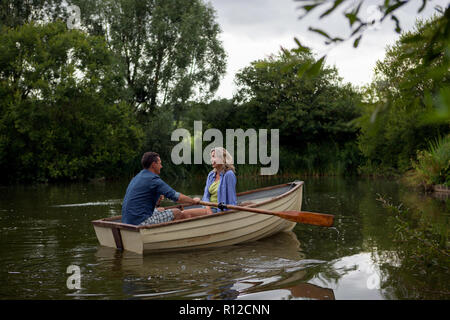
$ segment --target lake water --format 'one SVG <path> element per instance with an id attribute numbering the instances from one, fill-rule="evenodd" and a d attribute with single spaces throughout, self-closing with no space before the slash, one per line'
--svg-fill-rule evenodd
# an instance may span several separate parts
<path id="1" fill-rule="evenodd" d="M 425 270 L 415 267 L 404 255 L 404 245 L 393 240 L 393 233 L 398 232 L 391 214 L 376 199 L 380 195 L 396 204 L 422 212 L 441 227 L 448 228 L 449 204 L 446 196 L 437 197 L 425 196 L 388 180 L 330 177 L 320 178 L 292 176 L 294 177 L 264 179 L 238 178 L 238 192 L 296 180 L 305 180 L 303 210 L 335 214 L 335 228 L 297 225 L 291 233 L 283 233 L 259 241 L 222 248 L 184 252 L 138 255 L 103 247 L 98 244 L 91 221 L 120 214 L 122 200 L 128 181 L 4 187 L 0 188 L 0 258 L 0 299 L 277 299 L 449 299 L 449 263 L 430 264 Z M 176 190 L 191 196 L 199 196 L 203 190 L 203 179 L 190 182 L 168 181 Z M 81 274 L 80 289 L 68 288 L 68 266 L 79 266 Z"/>

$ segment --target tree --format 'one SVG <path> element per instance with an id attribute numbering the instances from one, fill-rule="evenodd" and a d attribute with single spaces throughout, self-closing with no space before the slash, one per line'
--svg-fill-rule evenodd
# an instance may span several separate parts
<path id="1" fill-rule="evenodd" d="M 220 31 L 219 25 L 215 21 L 215 13 L 211 5 L 206 5 L 200 0 L 110 0 L 77 0 L 72 2 L 80 6 L 84 25 L 90 33 L 104 35 L 110 48 L 119 56 L 124 67 L 126 84 L 131 91 L 131 100 L 137 110 L 152 113 L 157 106 L 169 104 L 176 107 L 175 112 L 184 106 L 185 102 L 196 93 L 200 96 L 208 97 L 218 89 L 220 77 L 225 73 L 225 52 L 218 38 Z"/>
<path id="2" fill-rule="evenodd" d="M 303 79 L 296 73 L 306 62 L 314 60 L 312 54 L 285 50 L 277 56 L 272 56 L 267 59 L 256 61 L 236 75 L 236 79 L 239 89 L 237 99 L 246 103 L 244 109 L 248 111 L 246 121 L 248 126 L 256 128 L 262 127 L 279 128 L 286 144 L 294 146 L 303 145 L 308 142 L 321 142 L 329 139 L 347 141 L 348 135 L 354 136 L 355 128 L 346 124 L 359 115 L 356 105 L 359 97 L 350 85 L 341 85 L 336 68 L 323 67 L 315 78 Z"/>
<path id="3" fill-rule="evenodd" d="M 121 101 L 121 94 L 119 88 L 123 87 L 123 76 L 118 72 L 117 63 L 101 37 L 89 36 L 77 30 L 68 30 L 64 23 L 50 23 L 42 26 L 30 23 L 13 29 L 8 28 L 0 36 L 0 169 L 2 182 L 33 181 L 90 178 L 98 176 L 115 175 L 125 172 L 130 161 L 135 158 L 142 139 L 142 134 L 136 123 L 131 106 Z"/>
<path id="4" fill-rule="evenodd" d="M 388 47 L 385 59 L 376 63 L 374 83 L 367 90 L 371 92 L 370 98 L 367 102 L 367 111 L 361 119 L 361 125 L 360 148 L 367 158 L 372 169 L 381 168 L 385 169 L 392 168 L 403 171 L 411 167 L 411 159 L 415 159 L 417 150 L 426 148 L 430 140 L 443 136 L 450 132 L 449 122 L 440 117 L 434 116 L 434 110 L 439 104 L 433 101 L 432 92 L 448 93 L 450 85 L 450 77 L 448 73 L 449 61 L 445 53 L 447 42 L 442 39 L 434 41 L 432 46 L 428 49 L 430 34 L 434 34 L 439 26 L 436 21 L 440 17 L 434 17 L 427 21 L 419 21 L 413 31 L 403 33 L 400 38 L 392 47 Z M 431 51 L 434 57 L 432 62 L 426 58 Z M 372 121 L 375 113 L 379 122 Z"/>
<path id="5" fill-rule="evenodd" d="M 357 105 L 360 99 L 356 91 L 348 84 L 344 85 L 338 75 L 336 68 L 321 66 L 315 76 L 307 77 L 299 77 L 299 70 L 309 63 L 313 64 L 317 62 L 310 51 L 292 49 L 294 50 L 284 50 L 276 56 L 272 56 L 267 59 L 255 61 L 236 75 L 236 82 L 240 86 L 235 100 L 242 104 L 236 108 L 241 122 L 237 123 L 245 128 L 272 128 L 280 130 L 280 145 L 293 153 L 297 153 L 306 158 L 310 157 L 317 166 L 329 164 L 338 157 L 333 153 L 344 149 L 346 144 L 355 140 L 358 129 L 349 123 L 360 115 Z M 314 169 L 314 164 L 307 167 Z M 353 147 L 349 147 L 353 150 L 358 151 Z"/>

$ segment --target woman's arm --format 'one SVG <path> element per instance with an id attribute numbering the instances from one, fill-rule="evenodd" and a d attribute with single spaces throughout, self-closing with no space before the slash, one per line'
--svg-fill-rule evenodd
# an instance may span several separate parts
<path id="1" fill-rule="evenodd" d="M 226 194 L 227 204 L 235 205 L 237 204 L 236 189 L 236 184 L 237 180 L 235 175 L 233 171 L 229 170 L 224 176 L 224 180 L 226 187 L 226 191 L 225 189 Z"/>

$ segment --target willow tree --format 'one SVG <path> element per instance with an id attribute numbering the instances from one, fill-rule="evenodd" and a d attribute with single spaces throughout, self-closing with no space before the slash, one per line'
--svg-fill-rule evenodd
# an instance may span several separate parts
<path id="1" fill-rule="evenodd" d="M 130 99 L 138 111 L 152 113 L 157 106 L 169 104 L 173 106 L 183 106 L 186 101 L 194 96 L 199 97 L 209 97 L 217 90 L 221 77 L 225 72 L 225 52 L 218 38 L 221 29 L 215 20 L 215 13 L 212 7 L 199 0 L 77 0 L 72 2 L 80 7 L 82 24 L 91 33 L 104 35 L 110 48 L 120 57 L 125 71 L 126 83 L 130 91 Z"/>

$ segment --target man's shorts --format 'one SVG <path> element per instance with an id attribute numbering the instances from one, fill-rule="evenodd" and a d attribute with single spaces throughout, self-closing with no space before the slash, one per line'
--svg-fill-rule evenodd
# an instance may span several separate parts
<path id="1" fill-rule="evenodd" d="M 155 208 L 153 214 L 148 218 L 138 225 L 149 225 L 162 223 L 171 221 L 174 219 L 174 215 L 172 211 L 173 210 L 168 209 L 163 211 L 160 211 Z"/>

